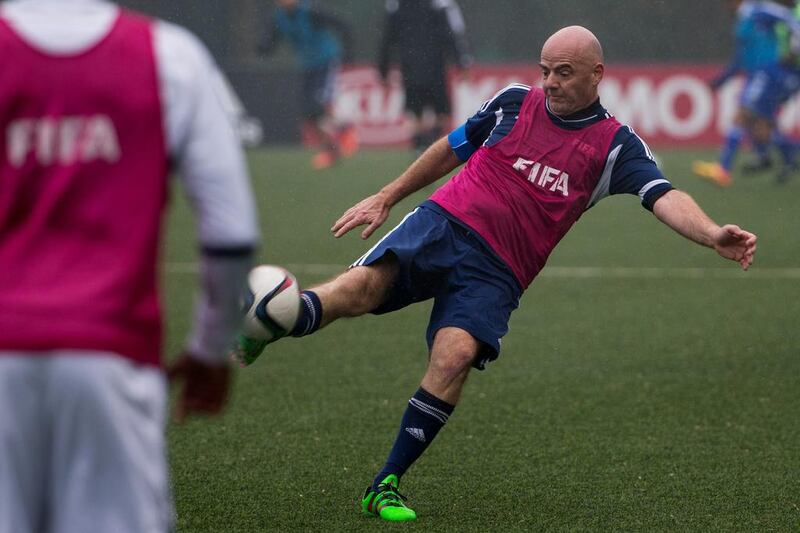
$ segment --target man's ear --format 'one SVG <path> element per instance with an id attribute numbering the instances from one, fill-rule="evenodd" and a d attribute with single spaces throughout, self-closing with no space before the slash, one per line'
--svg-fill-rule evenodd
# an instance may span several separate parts
<path id="1" fill-rule="evenodd" d="M 594 86 L 598 85 L 603 78 L 604 74 L 604 66 L 602 63 L 598 63 L 594 66 L 592 75 Z"/>

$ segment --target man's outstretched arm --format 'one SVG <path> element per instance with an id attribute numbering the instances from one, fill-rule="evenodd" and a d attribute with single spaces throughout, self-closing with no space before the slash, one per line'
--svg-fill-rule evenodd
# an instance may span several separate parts
<path id="1" fill-rule="evenodd" d="M 659 220 L 683 236 L 699 244 L 712 248 L 722 257 L 736 261 L 740 264 L 743 270 L 747 270 L 752 263 L 756 247 L 757 236 L 736 226 L 731 224 L 720 226 L 708 217 L 691 197 L 685 193 L 674 189 L 667 192 L 656 201 L 653 207 L 653 212 Z"/>
<path id="2" fill-rule="evenodd" d="M 377 193 L 364 199 L 346 211 L 336 222 L 331 229 L 335 237 L 340 237 L 356 227 L 366 224 L 369 226 L 361 233 L 362 238 L 366 239 L 385 221 L 391 208 L 402 199 L 444 176 L 463 163 L 454 152 L 449 143 L 447 137 L 443 137 L 432 145 L 405 171 L 397 178 L 384 187 Z"/>

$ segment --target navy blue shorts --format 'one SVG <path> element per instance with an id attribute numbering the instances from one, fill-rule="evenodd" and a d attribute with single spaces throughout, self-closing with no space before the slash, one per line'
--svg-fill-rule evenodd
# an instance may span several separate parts
<path id="1" fill-rule="evenodd" d="M 800 70 L 792 68 L 779 64 L 774 64 L 748 77 L 740 98 L 741 105 L 755 114 L 764 118 L 773 119 L 777 116 L 781 105 L 791 98 L 800 88 Z"/>
<path id="2" fill-rule="evenodd" d="M 473 366 L 481 370 L 499 355 L 501 339 L 507 332 L 510 315 L 517 308 L 522 291 L 511 271 L 473 231 L 433 209 L 420 206 L 408 215 L 352 266 L 372 265 L 389 253 L 397 259 L 399 267 L 398 277 L 386 301 L 372 312 L 376 314 L 383 314 L 403 308 L 413 303 L 433 298 L 434 303 L 427 331 L 427 342 L 430 350 L 436 332 L 442 327 L 457 327 L 468 332 L 483 344 Z"/>

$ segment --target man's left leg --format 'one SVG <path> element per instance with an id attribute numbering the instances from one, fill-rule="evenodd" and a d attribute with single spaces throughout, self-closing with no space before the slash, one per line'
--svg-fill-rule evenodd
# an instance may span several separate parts
<path id="1" fill-rule="evenodd" d="M 478 354 L 481 343 L 465 330 L 454 327 L 445 327 L 438 330 L 434 338 L 428 367 L 418 390 L 410 400 L 402 419 L 399 431 L 386 463 L 364 495 L 361 508 L 365 514 L 375 515 L 389 521 L 406 521 L 416 519 L 416 513 L 403 504 L 403 498 L 397 491 L 400 478 L 427 448 L 444 425 L 458 402 L 472 364 Z"/>

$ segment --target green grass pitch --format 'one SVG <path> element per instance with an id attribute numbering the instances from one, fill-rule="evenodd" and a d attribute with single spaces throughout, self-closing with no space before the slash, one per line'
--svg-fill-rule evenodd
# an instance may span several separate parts
<path id="1" fill-rule="evenodd" d="M 676 186 L 690 192 L 716 221 L 737 223 L 760 234 L 756 262 L 749 273 L 670 232 L 630 196 L 608 198 L 587 213 L 559 246 L 513 316 L 501 357 L 484 372 L 471 374 L 461 403 L 435 443 L 405 477 L 401 488 L 420 517 L 416 523 L 391 525 L 361 515 L 358 504 L 362 491 L 386 457 L 408 398 L 415 391 L 426 364 L 425 327 L 431 305 L 424 303 L 387 316 L 343 320 L 309 338 L 285 340 L 271 346 L 254 366 L 238 371 L 229 411 L 215 421 L 193 420 L 168 432 L 179 531 L 200 532 L 413 530 L 418 531 L 797 531 L 800 527 L 800 288 L 800 176 L 784 187 L 775 186 L 767 175 L 739 179 L 731 189 L 719 190 L 690 176 L 691 159 L 712 154 L 662 150 L 662 168 Z M 264 234 L 259 261 L 289 266 L 304 287 L 337 274 L 434 189 L 430 188 L 397 205 L 385 227 L 365 243 L 355 232 L 337 241 L 328 228 L 345 209 L 398 174 L 411 161 L 408 152 L 366 151 L 327 172 L 311 172 L 308 151 L 283 148 L 254 151 L 249 156 Z M 192 270 L 196 255 L 190 212 L 176 189 L 169 218 L 163 282 L 168 353 L 179 352 L 189 324 L 196 277 Z"/>

